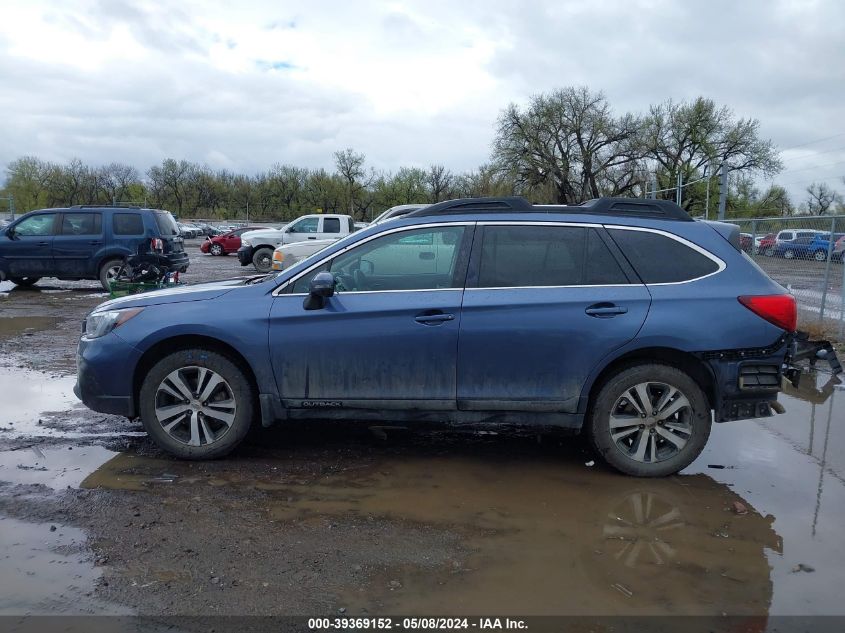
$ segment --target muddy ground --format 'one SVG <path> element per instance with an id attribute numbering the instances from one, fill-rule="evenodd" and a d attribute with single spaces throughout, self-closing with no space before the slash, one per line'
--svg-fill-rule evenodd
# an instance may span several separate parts
<path id="1" fill-rule="evenodd" d="M 594 463 L 577 439 L 509 433 L 494 434 L 330 424 L 278 427 L 261 433 L 230 458 L 201 464 L 169 460 L 148 441 L 139 423 L 87 411 L 72 395 L 75 345 L 85 313 L 105 298 L 96 283 L 44 281 L 34 290 L 0 290 L 0 615 L 114 613 L 157 615 L 338 614 L 553 614 L 608 615 L 653 614 L 746 616 L 844 614 L 845 556 L 841 534 L 845 511 L 845 394 L 828 374 L 811 375 L 802 389 L 781 397 L 788 413 L 768 420 L 717 425 L 703 455 L 681 475 L 657 481 L 622 477 Z M 193 260 L 185 280 L 194 282 L 245 274 L 235 259 L 200 255 L 197 242 L 188 245 Z"/>

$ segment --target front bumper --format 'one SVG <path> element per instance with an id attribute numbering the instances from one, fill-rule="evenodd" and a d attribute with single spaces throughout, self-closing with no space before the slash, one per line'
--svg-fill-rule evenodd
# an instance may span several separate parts
<path id="1" fill-rule="evenodd" d="M 239 261 L 242 266 L 246 266 L 252 264 L 253 254 L 253 247 L 249 245 L 242 245 L 237 252 L 237 256 Z"/>
<path id="2" fill-rule="evenodd" d="M 77 380 L 74 390 L 75 395 L 89 408 L 97 412 L 120 415 L 131 418 L 136 416 L 135 405 L 133 397 L 133 372 L 141 353 L 112 332 L 97 339 L 80 339 L 77 351 Z"/>

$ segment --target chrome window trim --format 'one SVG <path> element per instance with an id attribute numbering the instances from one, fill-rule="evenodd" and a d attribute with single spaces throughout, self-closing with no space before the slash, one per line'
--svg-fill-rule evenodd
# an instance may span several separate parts
<path id="1" fill-rule="evenodd" d="M 457 221 L 455 222 L 440 222 L 403 226 L 381 231 L 349 245 L 338 251 L 316 262 L 303 271 L 282 284 L 272 292 L 272 296 L 277 297 L 285 294 L 291 296 L 307 296 L 308 293 L 282 293 L 286 288 L 313 270 L 320 267 L 327 261 L 332 259 L 374 239 L 395 233 L 420 229 L 451 226 L 474 226 L 476 221 Z M 383 291 L 346 291 L 341 294 L 354 294 L 396 292 L 408 292 L 412 290 L 385 290 Z M 422 289 L 416 291 L 464 290 L 462 288 Z"/>
<path id="2" fill-rule="evenodd" d="M 429 289 L 399 290 L 347 291 L 340 294 L 374 294 L 396 292 L 437 292 L 447 290 L 468 290 L 475 291 L 533 289 L 636 287 L 644 285 L 647 287 L 680 285 L 702 280 L 720 273 L 726 269 L 726 263 L 720 258 L 694 243 L 684 238 L 664 230 L 647 227 L 637 227 L 621 225 L 581 222 L 553 221 L 527 221 L 485 220 L 436 223 L 429 223 L 399 227 L 383 231 L 350 245 L 326 258 L 320 260 L 295 277 L 290 279 L 273 291 L 272 296 L 307 296 L 308 293 L 283 293 L 284 289 L 312 270 L 321 266 L 327 259 L 331 259 L 373 239 L 397 232 L 444 226 L 533 226 L 537 225 L 591 228 L 600 228 L 654 233 L 672 239 L 701 254 L 717 264 L 718 269 L 712 273 L 687 280 L 674 282 L 615 284 L 600 284 L 578 285 L 486 287 Z"/>

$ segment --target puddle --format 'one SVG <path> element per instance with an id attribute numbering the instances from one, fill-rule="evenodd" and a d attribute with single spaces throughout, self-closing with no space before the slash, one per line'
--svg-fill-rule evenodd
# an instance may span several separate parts
<path id="1" fill-rule="evenodd" d="M 59 448 L 45 448 L 33 447 L 26 449 L 0 452 L 0 481 L 26 485 L 40 484 L 59 491 L 69 487 L 78 489 L 84 479 L 117 454 L 100 446 L 63 446 Z"/>
<path id="2" fill-rule="evenodd" d="M 21 317 L 0 317 L 0 337 L 6 338 L 10 338 L 26 334 L 31 331 L 42 331 L 54 328 L 59 323 L 59 319 L 52 317 L 25 316 Z"/>
<path id="3" fill-rule="evenodd" d="M 0 367 L 0 394 L 2 394 L 2 411 L 0 411 L 0 429 L 21 431 L 38 431 L 37 422 L 45 413 L 63 411 L 77 405 L 82 406 L 72 391 L 76 376 L 52 376 L 26 369 L 10 367 Z"/>
<path id="4" fill-rule="evenodd" d="M 36 524 L 0 516 L 0 610 L 0 615 L 55 615 L 116 613 L 113 608 L 93 600 L 86 595 L 94 590 L 94 585 L 101 572 L 89 561 L 85 548 L 86 536 L 82 530 L 60 524 L 51 532 L 51 524 Z"/>

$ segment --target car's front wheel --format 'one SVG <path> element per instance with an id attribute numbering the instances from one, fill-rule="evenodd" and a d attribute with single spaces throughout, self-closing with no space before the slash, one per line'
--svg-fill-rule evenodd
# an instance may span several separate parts
<path id="1" fill-rule="evenodd" d="M 686 467 L 700 454 L 708 439 L 711 427 L 711 414 L 707 399 L 700 386 L 687 374 L 672 366 L 655 363 L 643 363 L 623 369 L 606 380 L 593 401 L 587 423 L 588 436 L 593 447 L 606 462 L 623 473 L 644 477 L 664 476 L 676 473 Z"/>
<path id="2" fill-rule="evenodd" d="M 261 273 L 267 273 L 271 271 L 272 267 L 272 261 L 273 249 L 268 247 L 264 247 L 256 250 L 253 256 L 253 264 L 257 271 Z"/>
<path id="3" fill-rule="evenodd" d="M 210 249 L 209 249 L 211 254 L 215 256 L 219 256 L 223 255 L 223 247 L 219 244 L 215 243 L 211 245 Z"/>
<path id="4" fill-rule="evenodd" d="M 783 257 L 786 259 L 791 259 L 795 258 L 795 252 L 791 250 L 787 250 L 783 253 Z"/>
<path id="5" fill-rule="evenodd" d="M 250 382 L 241 368 L 224 355 L 206 349 L 196 348 L 174 352 L 159 360 L 147 373 L 142 384 L 139 397 L 140 416 L 146 430 L 161 448 L 180 458 L 196 460 L 217 458 L 228 454 L 245 438 L 251 426 L 254 412 L 254 395 Z"/>

